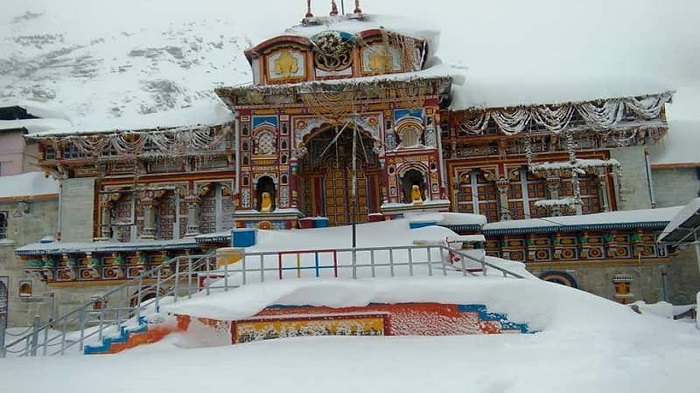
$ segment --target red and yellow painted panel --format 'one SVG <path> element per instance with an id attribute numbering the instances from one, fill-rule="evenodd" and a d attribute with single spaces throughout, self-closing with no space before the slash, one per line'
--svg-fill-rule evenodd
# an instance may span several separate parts
<path id="1" fill-rule="evenodd" d="M 403 303 L 401 304 L 372 304 L 361 307 L 345 307 L 341 308 L 298 306 L 272 306 L 245 320 L 223 321 L 208 320 L 201 325 L 217 326 L 216 330 L 220 331 L 224 323 L 229 324 L 232 344 L 286 337 L 325 335 L 420 335 L 427 336 L 514 333 L 525 333 L 529 332 L 527 324 L 510 322 L 504 314 L 488 312 L 485 305 L 462 305 L 431 303 Z M 189 331 L 189 318 L 185 316 L 178 316 L 178 328 Z"/>
<path id="2" fill-rule="evenodd" d="M 289 315 L 285 317 L 265 317 L 241 321 L 234 321 L 231 326 L 232 338 L 232 343 L 239 343 L 286 337 L 340 335 L 365 336 L 380 336 L 387 335 L 388 319 L 388 314 L 347 314 L 341 315 L 336 314 L 332 315 L 300 316 Z"/>

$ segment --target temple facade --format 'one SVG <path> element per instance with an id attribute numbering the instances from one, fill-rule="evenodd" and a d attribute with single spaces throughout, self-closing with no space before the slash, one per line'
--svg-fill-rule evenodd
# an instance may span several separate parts
<path id="1" fill-rule="evenodd" d="M 545 279 L 578 287 L 619 301 L 671 299 L 661 276 L 673 252 L 655 243 L 658 232 L 670 221 L 676 210 L 613 216 L 621 211 L 655 208 L 647 146 L 658 142 L 668 130 L 663 106 L 671 99 L 671 91 L 649 91 L 641 95 L 584 98 L 565 102 L 538 102 L 509 107 L 482 107 L 458 104 L 468 88 L 461 71 L 437 64 L 435 53 L 437 34 L 402 28 L 395 29 L 361 12 L 358 5 L 352 14 L 316 18 L 308 12 L 301 25 L 244 51 L 253 71 L 253 85 L 215 89 L 220 101 L 216 116 L 195 115 L 186 123 L 86 130 L 58 129 L 27 136 L 38 143 L 40 168 L 61 181 L 58 242 L 21 247 L 17 251 L 31 277 L 55 288 L 89 287 L 94 292 L 139 275 L 146 269 L 186 253 L 198 254 L 228 244 L 232 228 L 285 229 L 303 228 L 306 217 L 325 217 L 331 226 L 411 216 L 422 212 L 458 212 L 484 215 L 489 223 L 480 228 L 452 226 L 458 234 L 485 233 L 488 254 L 524 262 Z"/>

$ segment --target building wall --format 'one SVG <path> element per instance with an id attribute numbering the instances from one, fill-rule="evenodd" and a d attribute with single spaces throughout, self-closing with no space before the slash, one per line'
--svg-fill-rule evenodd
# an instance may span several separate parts
<path id="1" fill-rule="evenodd" d="M 700 196 L 700 179 L 696 168 L 688 167 L 672 168 L 652 168 L 652 177 L 657 207 L 667 207 L 685 205 L 692 199 Z"/>
<path id="2" fill-rule="evenodd" d="M 5 176 L 14 175 L 22 173 L 23 167 L 23 159 L 24 143 L 22 131 L 0 131 L 0 176 Z"/>
<path id="3" fill-rule="evenodd" d="M 539 276 L 547 272 L 558 271 L 568 274 L 575 279 L 579 289 L 608 299 L 615 300 L 615 287 L 613 281 L 613 275 L 624 274 L 632 276 L 631 288 L 632 292 L 631 302 L 641 300 L 648 303 L 653 303 L 663 300 L 663 275 L 664 265 L 652 263 L 640 264 L 625 263 L 617 265 L 605 265 L 579 266 L 562 269 L 528 268 L 534 275 Z M 677 293 L 671 293 L 669 288 L 669 298 L 677 297 Z"/>
<path id="4" fill-rule="evenodd" d="M 622 174 L 618 177 L 616 190 L 617 196 L 617 210 L 626 210 L 647 209 L 651 208 L 651 197 L 649 191 L 649 182 L 647 178 L 645 156 L 644 151 L 645 147 L 643 145 L 618 148 L 610 150 L 611 158 L 620 162 L 622 170 Z"/>
<path id="5" fill-rule="evenodd" d="M 93 234 L 94 222 L 93 218 L 94 212 L 94 202 L 95 182 L 95 178 L 70 178 L 61 181 L 60 218 L 60 240 L 66 242 L 93 241 Z"/>
<path id="6" fill-rule="evenodd" d="M 0 241 L 0 276 L 9 276 L 9 315 L 8 326 L 28 326 L 35 314 L 45 316 L 49 314 L 49 309 L 47 308 L 49 291 L 47 287 L 40 282 L 25 275 L 23 265 L 15 254 L 15 249 L 28 244 L 38 242 L 42 237 L 54 235 L 56 231 L 58 198 L 51 199 L 37 200 L 30 201 L 27 208 L 14 201 L 0 201 L 0 211 L 8 211 L 8 217 L 7 239 Z M 19 288 L 20 280 L 30 280 L 32 284 L 32 298 L 19 298 Z"/>
<path id="7" fill-rule="evenodd" d="M 683 168 L 653 168 L 652 175 L 657 207 L 666 207 L 684 205 L 694 198 L 700 196 L 700 179 L 696 168 L 691 167 Z M 700 255 L 695 247 L 691 245 L 678 251 L 668 266 L 668 279 L 673 295 L 669 300 L 675 304 L 686 304 L 694 302 L 695 294 L 700 292 Z"/>

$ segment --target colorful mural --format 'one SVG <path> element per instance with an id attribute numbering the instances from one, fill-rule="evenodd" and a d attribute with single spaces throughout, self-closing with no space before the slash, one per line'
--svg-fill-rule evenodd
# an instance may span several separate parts
<path id="1" fill-rule="evenodd" d="M 485 305 L 462 305 L 431 303 L 402 303 L 400 304 L 372 304 L 361 307 L 345 307 L 339 308 L 323 307 L 275 305 L 266 308 L 254 316 L 243 320 L 224 321 L 178 315 L 178 330 L 200 335 L 205 334 L 220 336 L 230 326 L 231 344 L 289 337 L 337 335 L 366 336 L 403 336 L 412 335 L 431 336 L 514 333 L 530 333 L 528 324 L 510 321 L 505 314 L 489 312 Z"/>

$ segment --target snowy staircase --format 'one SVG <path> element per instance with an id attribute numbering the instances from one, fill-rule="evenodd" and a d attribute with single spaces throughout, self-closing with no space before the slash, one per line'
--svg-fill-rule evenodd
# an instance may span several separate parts
<path id="1" fill-rule="evenodd" d="M 93 300 L 42 326 L 36 325 L 26 334 L 7 344 L 1 353 L 17 356 L 44 356 L 74 354 L 115 353 L 138 344 L 150 342 L 162 338 L 169 329 L 166 325 L 157 323 L 148 323 L 146 315 L 157 315 L 161 302 L 164 298 L 188 297 L 200 290 L 197 275 L 215 268 L 215 257 L 211 255 L 189 255 L 174 258 L 107 292 L 98 299 Z M 123 307 L 124 299 L 136 299 L 136 304 Z"/>
<path id="2" fill-rule="evenodd" d="M 464 276 L 477 275 L 469 266 L 480 265 L 479 272 L 484 275 L 496 272 L 506 277 L 523 278 L 519 274 L 489 263 L 483 258 L 475 258 L 465 250 L 451 248 L 443 245 L 413 245 L 324 250 L 248 252 L 240 263 L 218 267 L 215 255 L 190 255 L 174 258 L 106 293 L 98 300 L 102 307 L 96 307 L 94 300 L 43 326 L 35 326 L 32 331 L 5 346 L 5 352 L 19 356 L 113 353 L 145 343 L 155 342 L 177 328 L 177 324 L 167 325 L 158 317 L 151 324 L 146 316 L 157 316 L 162 302 L 176 302 L 180 299 L 187 298 L 200 291 L 208 296 L 211 291 L 228 290 L 253 281 L 279 280 L 296 277 L 321 277 L 322 270 L 336 278 L 379 277 L 381 271 L 395 275 L 447 275 L 452 271 Z M 124 299 L 138 299 L 133 306 L 123 307 Z M 327 266 L 318 262 L 325 256 L 330 258 Z M 301 266 L 303 260 L 313 261 L 311 266 Z M 206 282 L 213 277 L 216 284 Z M 364 261 L 356 260 L 356 256 L 362 256 Z M 398 260 L 399 256 L 407 258 L 402 262 Z M 290 257 L 292 261 L 286 261 L 284 257 Z"/>

